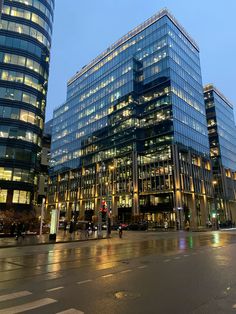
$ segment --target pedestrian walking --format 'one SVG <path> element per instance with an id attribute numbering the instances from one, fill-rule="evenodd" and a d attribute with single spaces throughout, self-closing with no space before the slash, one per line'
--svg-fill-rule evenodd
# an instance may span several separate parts
<path id="1" fill-rule="evenodd" d="M 164 222 L 164 230 L 167 231 L 168 231 L 168 221 L 166 219 Z"/>
<path id="2" fill-rule="evenodd" d="M 74 221 L 72 220 L 70 221 L 69 232 L 72 238 L 74 231 Z"/>
<path id="3" fill-rule="evenodd" d="M 17 224 L 16 227 L 16 239 L 17 241 L 20 237 L 24 238 L 25 228 L 23 223 L 21 222 Z"/>
<path id="4" fill-rule="evenodd" d="M 64 235 L 65 235 L 67 231 L 67 227 L 68 223 L 66 219 L 64 222 Z"/>
<path id="5" fill-rule="evenodd" d="M 16 224 L 17 223 L 13 222 L 10 227 L 10 235 L 13 237 L 15 233 L 16 229 Z"/>
<path id="6" fill-rule="evenodd" d="M 185 225 L 185 230 L 188 231 L 189 231 L 190 227 L 189 221 L 187 221 Z"/>

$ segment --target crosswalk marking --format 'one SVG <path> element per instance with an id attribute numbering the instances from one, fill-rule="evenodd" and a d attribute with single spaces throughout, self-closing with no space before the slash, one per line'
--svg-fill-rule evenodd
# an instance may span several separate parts
<path id="1" fill-rule="evenodd" d="M 71 309 L 66 310 L 61 312 L 57 312 L 56 314 L 84 314 L 84 312 L 82 312 L 82 311 L 71 308 Z"/>
<path id="2" fill-rule="evenodd" d="M 80 285 L 81 284 L 87 283 L 92 281 L 93 280 L 90 279 L 86 280 L 78 282 L 76 283 Z"/>
<path id="3" fill-rule="evenodd" d="M 50 298 L 44 298 L 31 302 L 27 303 L 17 306 L 7 308 L 0 310 L 0 314 L 14 314 L 21 313 L 26 311 L 31 310 L 44 306 L 57 302 L 58 301 Z"/>
<path id="4" fill-rule="evenodd" d="M 125 270 L 124 270 L 119 273 L 125 273 L 133 271 L 129 269 Z"/>
<path id="5" fill-rule="evenodd" d="M 1 295 L 0 298 L 0 302 L 7 301 L 7 300 L 11 300 L 22 297 L 27 296 L 32 294 L 31 292 L 27 291 L 18 291 L 20 292 L 10 293 L 12 294 Z"/>
<path id="6" fill-rule="evenodd" d="M 59 287 L 57 287 L 45 290 L 48 292 L 51 292 L 65 288 L 62 286 Z"/>
<path id="7" fill-rule="evenodd" d="M 101 277 L 105 278 L 113 276 L 113 274 L 106 274 L 108 275 L 104 275 Z"/>

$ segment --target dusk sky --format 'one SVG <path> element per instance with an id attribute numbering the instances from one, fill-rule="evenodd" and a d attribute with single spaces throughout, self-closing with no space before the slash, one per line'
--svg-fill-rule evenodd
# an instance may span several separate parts
<path id="1" fill-rule="evenodd" d="M 66 84 L 69 78 L 113 43 L 139 24 L 143 22 L 161 9 L 165 7 L 171 12 L 190 35 L 199 44 L 203 79 L 203 83 L 213 83 L 236 107 L 236 17 L 236 0 L 200 0 L 196 1 L 182 0 L 56 0 L 56 4 L 52 50 L 46 120 L 52 118 L 54 108 L 62 104 L 66 99 Z"/>

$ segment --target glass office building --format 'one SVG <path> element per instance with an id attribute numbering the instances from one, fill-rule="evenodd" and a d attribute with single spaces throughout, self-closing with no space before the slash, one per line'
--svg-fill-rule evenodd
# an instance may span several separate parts
<path id="1" fill-rule="evenodd" d="M 2 3 L 2 13 L 0 23 L 0 144 L 0 209 L 17 210 L 29 210 L 33 208 L 38 181 L 38 173 L 40 169 L 41 140 L 44 121 L 47 90 L 52 29 L 54 5 L 54 0 L 4 0 Z"/>
<path id="2" fill-rule="evenodd" d="M 172 224 L 190 219 L 193 226 L 202 225 L 208 213 L 209 202 L 212 196 L 211 179 L 211 169 L 209 161 L 209 147 L 198 46 L 171 14 L 165 9 L 158 13 L 120 39 L 95 59 L 79 71 L 68 83 L 67 98 L 66 102 L 54 111 L 51 159 L 51 179 L 48 198 L 48 208 L 57 208 L 66 215 L 75 212 L 81 217 L 87 217 L 91 214 L 96 215 L 104 199 L 112 211 L 114 219 L 121 221 L 130 221 L 134 219 L 149 219 L 161 224 L 165 218 Z"/>
<path id="3" fill-rule="evenodd" d="M 212 160 L 214 179 L 216 206 L 215 211 L 221 218 L 221 220 L 236 221 L 236 131 L 233 106 L 230 102 L 216 87 L 211 84 L 207 84 L 204 89 L 204 94 L 206 109 L 208 128 L 210 148 L 210 155 Z"/>

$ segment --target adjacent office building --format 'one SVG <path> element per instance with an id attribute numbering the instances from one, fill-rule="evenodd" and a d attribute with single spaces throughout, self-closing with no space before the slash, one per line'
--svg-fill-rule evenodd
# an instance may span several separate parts
<path id="1" fill-rule="evenodd" d="M 215 215 L 219 215 L 220 221 L 236 221 L 236 130 L 234 116 L 233 106 L 221 92 L 215 88 L 212 84 L 207 84 L 204 89 L 204 94 L 206 109 L 208 128 L 210 148 L 210 154 L 212 162 L 213 172 L 214 177 L 213 181 L 215 193 Z"/>
<path id="2" fill-rule="evenodd" d="M 49 69 L 49 63 L 53 18 L 54 4 L 54 0 L 4 0 L 2 3 L 2 13 L 0 23 L 0 144 L 0 209 L 19 210 L 31 210 L 36 202 L 38 179 L 38 174 L 40 171 L 42 136 L 44 121 Z"/>
<path id="3" fill-rule="evenodd" d="M 212 174 L 209 153 L 209 145 L 198 46 L 173 16 L 166 10 L 162 10 L 142 24 L 138 26 L 116 42 L 72 77 L 68 83 L 66 102 L 54 111 L 51 153 L 52 162 L 51 174 L 47 204 L 48 209 L 56 208 L 69 217 L 76 211 L 80 218 L 97 215 L 104 201 L 112 213 L 113 219 L 128 222 L 132 220 L 148 219 L 161 224 L 167 219 L 172 226 L 177 220 L 181 227 L 188 219 L 193 227 L 204 226 L 214 205 L 213 199 Z"/>

